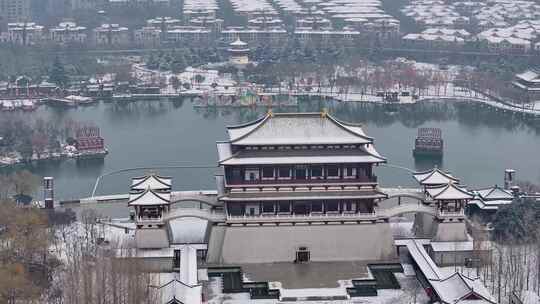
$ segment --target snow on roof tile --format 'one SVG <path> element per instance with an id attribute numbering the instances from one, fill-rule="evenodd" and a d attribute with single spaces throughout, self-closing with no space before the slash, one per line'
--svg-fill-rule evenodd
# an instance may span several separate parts
<path id="1" fill-rule="evenodd" d="M 483 200 L 511 200 L 514 198 L 513 194 L 509 191 L 501 188 L 496 185 L 495 186 L 483 189 L 475 190 L 474 192 L 480 196 Z"/>
<path id="2" fill-rule="evenodd" d="M 451 182 L 459 182 L 459 179 L 455 177 L 448 173 L 444 172 L 437 168 L 427 171 L 414 173 L 413 176 L 420 184 L 425 186 L 440 185 L 445 185 Z"/>
<path id="3" fill-rule="evenodd" d="M 137 191 L 149 189 L 158 190 L 171 190 L 172 181 L 171 177 L 165 177 L 154 174 L 149 175 L 140 177 L 136 177 L 132 179 L 132 183 L 131 190 L 139 190 Z"/>
<path id="4" fill-rule="evenodd" d="M 268 114 L 252 123 L 236 127 L 228 127 L 229 136 L 233 145 L 288 145 L 357 144 L 363 144 L 372 143 L 373 139 L 365 135 L 360 126 L 342 122 L 325 113 L 268 113 Z"/>
<path id="5" fill-rule="evenodd" d="M 475 196 L 464 188 L 460 187 L 454 183 L 448 183 L 447 185 L 443 185 L 438 187 L 428 188 L 427 187 L 426 191 L 430 197 L 436 200 L 454 200 L 467 199 L 471 199 Z"/>
<path id="6" fill-rule="evenodd" d="M 144 192 L 136 193 L 130 193 L 128 205 L 130 206 L 141 205 L 159 205 L 170 204 L 170 192 L 161 192 L 155 191 L 149 188 L 147 188 Z"/>

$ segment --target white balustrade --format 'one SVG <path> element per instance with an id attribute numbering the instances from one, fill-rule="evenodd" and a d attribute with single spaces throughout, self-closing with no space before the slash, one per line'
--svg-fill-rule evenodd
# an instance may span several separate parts
<path id="1" fill-rule="evenodd" d="M 256 222 L 288 221 L 320 221 L 335 220 L 339 221 L 344 220 L 366 220 L 377 219 L 377 215 L 376 211 L 371 213 L 345 213 L 327 214 L 329 213 L 321 214 L 272 214 L 244 215 L 235 216 L 233 215 L 228 215 L 227 218 L 228 221 Z"/>

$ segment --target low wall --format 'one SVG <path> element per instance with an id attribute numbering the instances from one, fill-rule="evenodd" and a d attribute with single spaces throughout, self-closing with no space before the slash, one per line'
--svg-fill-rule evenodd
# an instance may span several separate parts
<path id="1" fill-rule="evenodd" d="M 396 255 L 391 229 L 389 223 L 382 223 L 356 224 L 297 225 L 261 226 L 238 226 L 224 227 L 223 244 L 221 251 L 220 263 L 227 264 L 261 263 L 282 262 L 293 262 L 296 258 L 296 252 L 299 247 L 307 247 L 310 252 L 310 261 L 362 261 L 387 260 L 394 259 Z M 215 256 L 209 249 L 209 256 Z M 216 250 L 211 245 L 211 250 Z"/>

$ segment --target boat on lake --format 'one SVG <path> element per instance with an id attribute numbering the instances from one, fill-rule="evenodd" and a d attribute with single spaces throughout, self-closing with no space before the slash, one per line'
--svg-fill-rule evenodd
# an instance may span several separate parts
<path id="1" fill-rule="evenodd" d="M 441 129 L 437 128 L 419 128 L 417 137 L 416 137 L 413 151 L 413 155 L 415 158 L 422 157 L 435 157 L 439 158 L 443 156 L 444 142 L 442 138 L 442 133 Z"/>

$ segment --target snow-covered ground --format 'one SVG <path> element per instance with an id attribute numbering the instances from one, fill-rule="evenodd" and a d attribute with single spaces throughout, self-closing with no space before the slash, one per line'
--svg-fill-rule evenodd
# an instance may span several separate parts
<path id="1" fill-rule="evenodd" d="M 405 273 L 395 273 L 396 277 L 401 286 L 401 289 L 391 290 L 393 289 L 382 289 L 378 290 L 378 296 L 372 297 L 356 297 L 345 300 L 294 301 L 295 304 L 361 304 L 412 304 L 416 298 L 416 303 L 428 303 L 429 299 L 427 295 L 413 274 L 407 272 Z M 248 293 L 223 294 L 221 291 L 223 284 L 221 278 L 211 278 L 206 286 L 208 294 L 208 304 L 272 304 L 283 303 L 277 300 L 251 300 Z M 341 281 L 340 287 L 334 288 L 312 289 L 280 289 L 282 297 L 293 297 L 300 298 L 310 296 L 342 296 L 346 295 L 345 287 L 350 286 L 350 281 Z"/>

